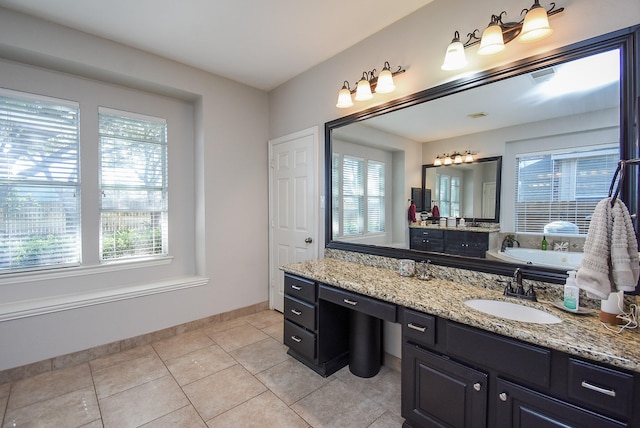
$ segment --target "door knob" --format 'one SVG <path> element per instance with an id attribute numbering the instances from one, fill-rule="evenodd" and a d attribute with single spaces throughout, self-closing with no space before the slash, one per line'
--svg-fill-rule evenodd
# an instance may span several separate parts
<path id="1" fill-rule="evenodd" d="M 312 243 L 313 241 L 314 240 L 310 237 L 307 237 L 304 242 L 308 244 Z"/>

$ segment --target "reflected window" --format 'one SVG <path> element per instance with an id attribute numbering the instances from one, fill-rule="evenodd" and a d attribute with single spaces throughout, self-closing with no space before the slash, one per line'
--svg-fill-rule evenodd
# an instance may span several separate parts
<path id="1" fill-rule="evenodd" d="M 385 164 L 382 162 L 334 153 L 332 159 L 332 221 L 333 236 L 354 236 L 385 232 Z"/>
<path id="2" fill-rule="evenodd" d="M 516 155 L 515 232 L 543 233 L 546 224 L 557 222 L 568 222 L 577 226 L 579 235 L 586 235 L 593 210 L 599 201 L 608 196 L 609 187 L 619 159 L 619 151 L 618 143 L 552 152 Z"/>
<path id="3" fill-rule="evenodd" d="M 435 196 L 436 204 L 438 205 L 441 217 L 460 217 L 460 198 L 461 178 L 442 174 L 436 174 L 436 189 Z"/>

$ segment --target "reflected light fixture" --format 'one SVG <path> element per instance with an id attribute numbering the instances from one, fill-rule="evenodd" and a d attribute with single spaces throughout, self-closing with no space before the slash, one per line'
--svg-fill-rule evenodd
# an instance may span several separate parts
<path id="1" fill-rule="evenodd" d="M 355 89 L 351 89 L 348 81 L 345 81 L 339 93 L 336 107 L 341 108 L 348 108 L 354 105 L 351 95 L 355 93 L 355 101 L 364 101 L 372 99 L 375 93 L 389 93 L 395 91 L 395 85 L 392 77 L 407 71 L 400 66 L 396 71 L 392 72 L 389 62 L 385 61 L 383 68 L 380 73 L 376 76 L 376 70 L 366 71 L 362 73 L 362 77 L 357 81 Z"/>
<path id="2" fill-rule="evenodd" d="M 455 31 L 453 40 L 447 49 L 444 63 L 441 68 L 445 70 L 457 70 L 463 68 L 467 63 L 463 50 L 479 43 L 478 55 L 489 55 L 502 51 L 507 43 L 515 39 L 524 42 L 533 42 L 549 36 L 554 31 L 550 28 L 548 17 L 564 11 L 564 7 L 556 9 L 556 4 L 552 2 L 548 10 L 541 6 L 538 0 L 534 0 L 534 4 L 528 9 L 523 9 L 520 13 L 525 15 L 523 19 L 517 22 L 504 22 L 505 10 L 498 14 L 492 14 L 490 22 L 480 37 L 478 29 L 467 34 L 468 40 L 464 43 L 460 42 L 459 32 Z"/>
<path id="3" fill-rule="evenodd" d="M 451 154 L 436 155 L 436 157 L 433 163 L 434 166 L 449 165 L 455 164 L 470 163 L 474 161 L 474 157 L 472 157 L 478 153 L 467 150 L 461 153 L 459 152 L 454 152 Z"/>

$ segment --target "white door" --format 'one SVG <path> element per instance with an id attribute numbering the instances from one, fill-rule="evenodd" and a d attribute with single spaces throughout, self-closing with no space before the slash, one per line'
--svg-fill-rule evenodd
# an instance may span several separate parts
<path id="1" fill-rule="evenodd" d="M 482 210 L 482 218 L 494 218 L 496 213 L 495 214 L 496 192 L 496 182 L 484 182 L 483 185 Z"/>
<path id="2" fill-rule="evenodd" d="M 284 273 L 278 269 L 281 265 L 317 258 L 318 217 L 317 213 L 316 156 L 318 133 L 317 127 L 269 141 L 269 154 L 270 166 L 269 180 L 270 232 L 269 243 L 270 307 L 282 312 L 284 303 Z"/>

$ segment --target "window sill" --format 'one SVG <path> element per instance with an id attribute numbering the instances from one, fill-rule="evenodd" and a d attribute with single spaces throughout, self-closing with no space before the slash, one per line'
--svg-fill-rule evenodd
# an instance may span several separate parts
<path id="1" fill-rule="evenodd" d="M 96 305 L 174 291 L 207 285 L 209 281 L 207 277 L 190 276 L 181 277 L 159 282 L 131 285 L 125 287 L 96 290 L 91 292 L 57 296 L 47 298 L 8 303 L 0 305 L 0 322 L 25 318 Z"/>
<path id="2" fill-rule="evenodd" d="M 134 261 L 105 263 L 99 265 L 55 268 L 42 270 L 25 271 L 14 273 L 5 273 L 0 275 L 0 286 L 7 284 L 14 284 L 39 281 L 44 281 L 88 275 L 102 274 L 117 271 L 152 267 L 170 264 L 174 257 L 166 257 L 149 259 Z"/>

